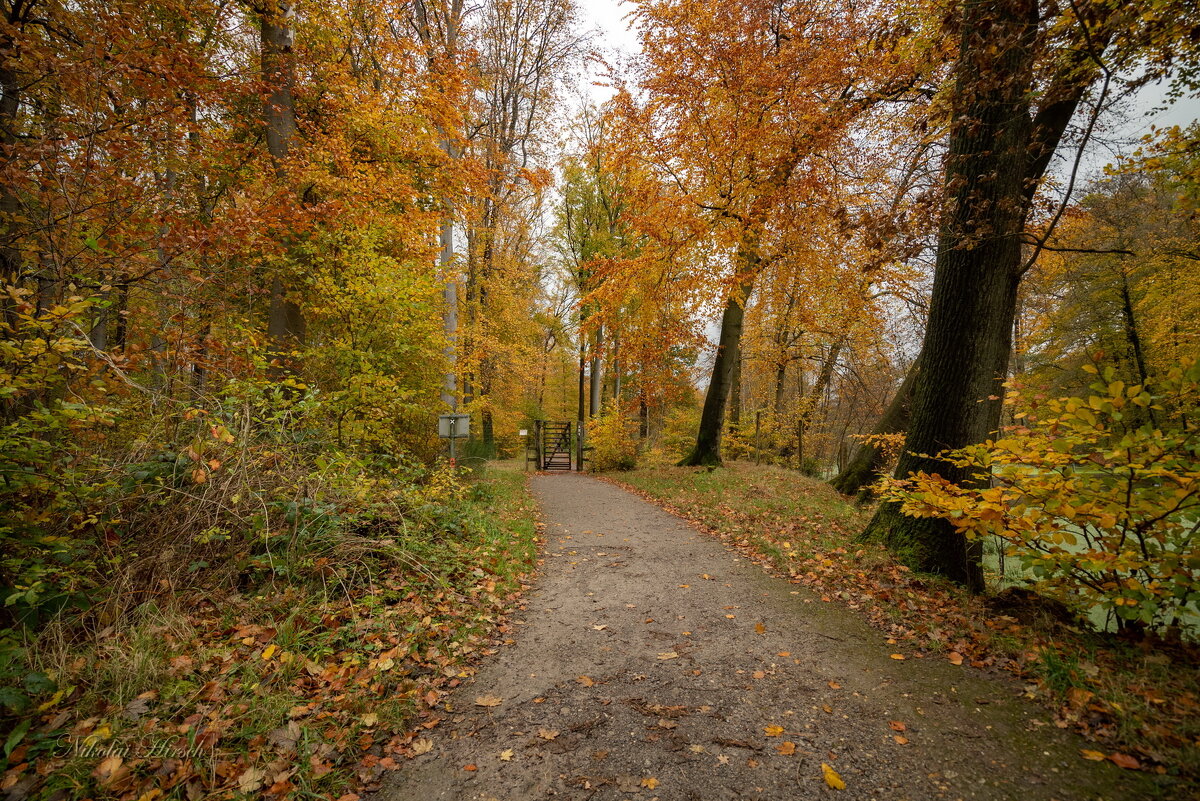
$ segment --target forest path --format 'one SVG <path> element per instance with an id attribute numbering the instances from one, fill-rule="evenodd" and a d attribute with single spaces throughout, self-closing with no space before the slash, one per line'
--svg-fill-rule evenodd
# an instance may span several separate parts
<path id="1" fill-rule="evenodd" d="M 844 607 L 821 603 L 788 581 L 770 576 L 711 537 L 620 488 L 577 474 L 531 478 L 545 524 L 545 567 L 517 620 L 516 640 L 449 697 L 453 712 L 430 735 L 435 746 L 396 773 L 377 797 L 387 801 L 581 799 L 870 799 L 1120 799 L 1144 797 L 1130 784 L 1139 778 L 1078 757 L 1083 741 L 1035 720 L 1046 715 L 1020 698 L 1020 686 L 936 659 L 893 660 L 881 636 Z M 846 783 L 842 792 L 827 786 L 821 763 L 828 763 Z"/>

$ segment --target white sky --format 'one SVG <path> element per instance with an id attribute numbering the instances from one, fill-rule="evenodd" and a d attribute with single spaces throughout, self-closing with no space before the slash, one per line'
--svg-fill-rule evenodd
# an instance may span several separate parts
<path id="1" fill-rule="evenodd" d="M 1185 126 L 1200 118 L 1200 98 L 1185 98 L 1163 112 L 1149 113 L 1164 102 L 1164 89 L 1158 85 L 1144 88 L 1132 102 L 1124 120 L 1108 118 L 1084 160 L 1084 175 L 1098 175 L 1104 164 L 1114 160 L 1117 154 L 1131 152 L 1142 135 L 1149 132 L 1152 124 L 1163 128 L 1173 125 Z M 580 33 L 592 35 L 596 50 L 616 68 L 640 51 L 639 43 L 627 17 L 635 8 L 633 3 L 620 0 L 577 0 L 580 8 Z M 579 94 L 597 105 L 612 96 L 611 88 L 592 85 L 603 80 L 603 68 L 593 63 L 580 78 Z M 736 2 L 736 0 L 712 0 L 716 2 Z"/>

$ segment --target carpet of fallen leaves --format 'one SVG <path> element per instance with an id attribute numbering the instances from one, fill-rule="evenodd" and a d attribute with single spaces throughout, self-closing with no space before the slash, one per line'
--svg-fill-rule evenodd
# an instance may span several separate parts
<path id="1" fill-rule="evenodd" d="M 935 577 L 914 574 L 878 545 L 854 541 L 871 514 L 852 505 L 825 484 L 784 469 L 733 463 L 723 469 L 659 468 L 617 474 L 612 480 L 719 538 L 765 569 L 809 588 L 821 602 L 841 604 L 863 615 L 882 634 L 895 659 L 947 659 L 951 664 L 1010 673 L 1021 681 L 1025 695 L 1043 704 L 1049 713 L 1044 725 L 1076 730 L 1097 745 L 1081 751 L 1081 759 L 1110 760 L 1122 768 L 1152 771 L 1181 784 L 1200 779 L 1200 653 L 1194 645 L 1148 641 L 1133 643 L 1094 632 L 1029 593 L 1012 592 L 974 597 Z"/>
<path id="2" fill-rule="evenodd" d="M 255 594 L 210 594 L 181 599 L 178 608 L 135 624 L 108 627 L 72 657 L 68 647 L 58 677 L 59 690 L 39 706 L 28 731 L 11 741 L 0 786 L 7 798 L 110 798 L 150 801 L 163 798 L 312 797 L 351 800 L 376 787 L 382 774 L 427 749 L 423 734 L 440 722 L 446 694 L 474 672 L 473 662 L 494 652 L 510 631 L 506 617 L 536 560 L 533 504 L 520 474 L 510 474 L 493 515 L 492 535 L 444 543 L 449 554 L 443 566 L 394 563 L 381 567 L 365 585 L 319 592 L 293 585 L 255 589 Z M 330 582 L 339 575 L 330 564 Z"/>

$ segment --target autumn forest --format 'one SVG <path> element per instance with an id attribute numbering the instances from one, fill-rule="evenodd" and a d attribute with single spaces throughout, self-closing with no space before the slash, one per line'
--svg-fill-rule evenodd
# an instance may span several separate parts
<path id="1" fill-rule="evenodd" d="M 456 706 L 494 716 L 504 700 L 470 678 L 523 643 L 516 629 L 553 577 L 555 533 L 587 536 L 585 486 L 622 487 L 688 521 L 730 549 L 886 639 L 882 671 L 911 669 L 905 654 L 1010 680 L 1082 768 L 1114 772 L 1109 798 L 1188 797 L 1200 780 L 1200 16 L 1183 0 L 732 0 L 628 0 L 613 8 L 634 49 L 615 48 L 592 18 L 608 5 L 570 0 L 81 0 L 5 0 L 0 48 L 0 789 L 15 799 L 406 798 L 391 778 L 435 758 Z M 567 798 L 674 797 L 666 771 L 562 785 Z M 822 745 L 807 772 L 821 793 L 865 787 L 872 770 Z M 691 707 L 661 701 L 647 743 L 682 735 Z M 765 753 L 792 759 L 808 742 L 767 720 Z M 919 736 L 892 719 L 886 745 L 902 750 Z M 576 692 L 601 681 L 563 658 Z M 553 749 L 560 730 L 542 727 L 526 750 Z M 456 782 L 489 768 L 474 757 Z M 594 635 L 619 624 L 577 621 Z M 689 653 L 660 647 L 663 666 Z M 467 435 L 446 437 L 449 414 Z"/>

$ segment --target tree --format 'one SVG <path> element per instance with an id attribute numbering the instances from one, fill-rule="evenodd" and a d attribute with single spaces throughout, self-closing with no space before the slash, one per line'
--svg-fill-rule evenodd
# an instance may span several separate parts
<path id="1" fill-rule="evenodd" d="M 896 474 L 900 478 L 915 472 L 939 473 L 953 483 L 972 481 L 971 474 L 936 459 L 939 452 L 981 442 L 999 426 L 1001 383 L 1007 374 L 1019 282 L 1032 260 L 1024 251 L 1027 223 L 1039 185 L 1082 100 L 1095 87 L 1094 107 L 1084 138 L 1107 99 L 1114 65 L 1130 65 L 1160 21 L 1153 13 L 1150 26 L 1129 10 L 1103 3 L 1045 8 L 1032 0 L 966 1 L 959 22 L 959 44 L 951 100 L 953 119 L 945 167 L 943 211 L 928 322 L 912 394 L 912 417 Z M 917 569 L 943 574 L 976 591 L 983 587 L 979 548 L 942 519 L 905 517 L 894 502 L 881 506 L 862 536 L 884 541 Z M 1114 32 L 1131 30 L 1128 40 Z"/>
<path id="2" fill-rule="evenodd" d="M 725 410 L 749 300 L 762 270 L 780 256 L 788 227 L 781 215 L 789 205 L 815 201 L 820 171 L 813 158 L 835 152 L 848 127 L 876 104 L 912 84 L 917 67 L 898 42 L 920 51 L 907 18 L 897 22 L 883 9 L 828 2 L 815 5 L 763 2 L 702 6 L 680 0 L 661 0 L 641 6 L 638 19 L 648 68 L 640 81 L 646 107 L 636 108 L 627 94 L 621 100 L 629 144 L 646 150 L 643 156 L 665 185 L 675 185 L 688 211 L 707 224 L 707 263 L 716 266 L 719 282 L 720 330 L 695 446 L 681 464 L 719 464 Z"/>

